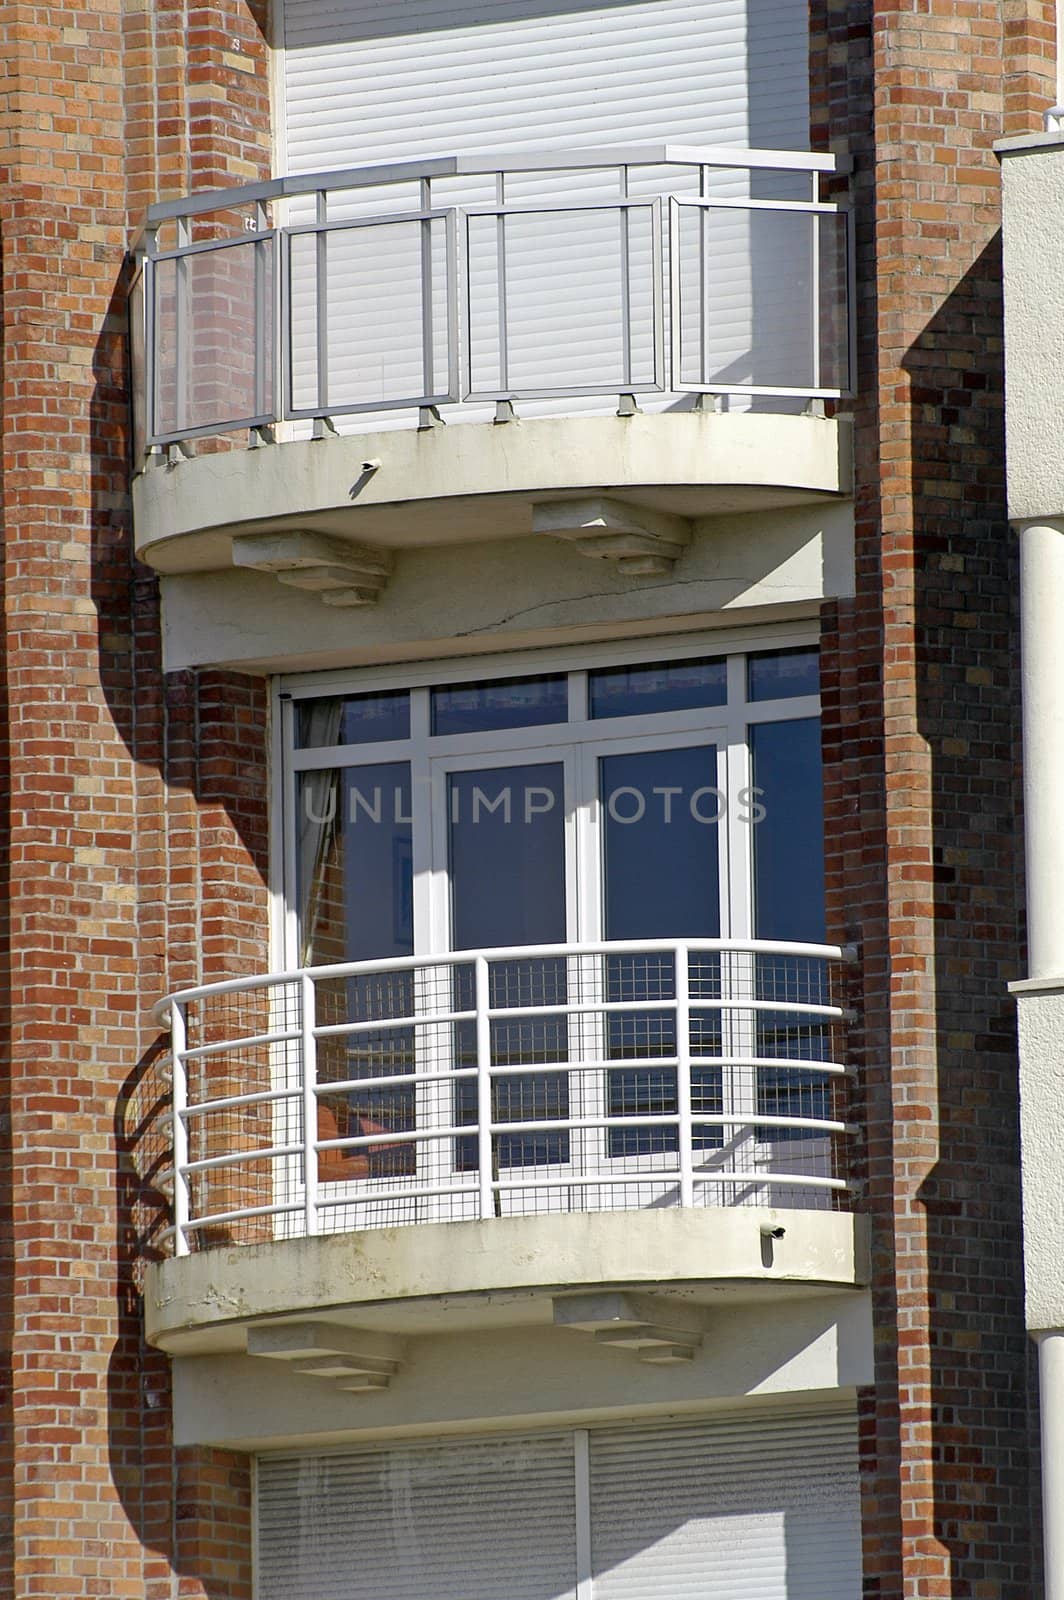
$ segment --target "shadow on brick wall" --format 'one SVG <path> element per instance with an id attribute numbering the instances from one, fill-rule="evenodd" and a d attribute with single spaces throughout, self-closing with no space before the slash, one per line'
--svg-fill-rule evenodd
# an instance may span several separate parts
<path id="1" fill-rule="evenodd" d="M 169 1360 L 145 1342 L 142 1293 L 145 1267 L 168 1249 L 162 1235 L 169 1218 L 169 1050 L 152 1007 L 168 990 L 266 964 L 266 700 L 263 682 L 225 673 L 163 674 L 158 580 L 135 556 L 129 502 L 130 426 L 125 307 L 129 275 L 122 275 L 95 353 L 92 440 L 91 594 L 96 609 L 99 684 L 113 725 L 127 752 L 135 789 L 137 902 L 131 913 L 132 978 L 128 979 L 128 1062 L 115 1085 L 112 1130 L 118 1247 L 114 1264 L 115 1341 L 107 1383 L 110 1470 L 115 1490 L 141 1546 L 146 1600 L 170 1600 L 175 1573 L 184 1591 L 212 1600 L 250 1600 L 250 1523 L 248 1463 L 216 1452 L 175 1449 L 172 1441 Z"/>
<path id="2" fill-rule="evenodd" d="M 929 1280 L 933 1423 L 931 1439 L 936 1537 L 950 1550 L 955 1594 L 992 1592 L 1002 1600 L 1028 1600 L 1032 1593 L 1032 1526 L 1030 1373 L 1033 1351 L 1024 1329 L 1017 1047 L 1014 1007 L 1006 986 L 1024 971 L 1024 908 L 1020 778 L 1019 597 L 1018 549 L 1006 516 L 1000 240 L 982 253 L 908 352 L 915 519 L 915 656 L 918 726 L 931 760 L 937 1158 L 917 1194 L 925 1217 Z"/>

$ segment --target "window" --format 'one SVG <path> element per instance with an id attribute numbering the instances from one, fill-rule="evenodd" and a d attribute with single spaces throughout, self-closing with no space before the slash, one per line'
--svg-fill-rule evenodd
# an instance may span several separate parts
<path id="1" fill-rule="evenodd" d="M 860 1531 L 856 1417 L 840 1406 L 790 1414 L 755 1409 L 703 1418 L 524 1435 L 417 1441 L 310 1456 L 280 1455 L 260 1458 L 257 1474 L 257 1567 L 259 1600 L 418 1600 L 429 1595 L 455 1600 L 569 1600 L 631 1600 L 650 1595 L 686 1600 L 848 1600 L 860 1590 Z"/>
<path id="2" fill-rule="evenodd" d="M 495 1071 L 491 1121 L 519 1125 L 492 1141 L 495 1174 L 551 1171 L 585 1183 L 612 1163 L 668 1157 L 677 1150 L 677 1023 L 671 967 L 639 940 L 824 941 L 822 818 L 816 648 L 790 645 L 739 652 L 665 650 L 661 657 L 470 677 L 322 692 L 313 682 L 299 683 L 288 703 L 288 965 L 317 966 L 467 951 L 507 951 L 489 962 L 491 1057 Z M 426 970 L 400 966 L 319 983 L 338 1035 L 318 1048 L 319 1080 L 344 1085 L 324 1107 L 325 1139 L 363 1138 L 358 1152 L 323 1151 L 325 1181 L 427 1179 L 428 1148 L 397 1138 L 433 1118 L 454 1128 L 446 1159 L 455 1178 L 478 1171 L 477 1138 L 456 1131 L 477 1121 L 471 962 L 440 968 L 433 1005 L 426 1004 Z M 759 1118 L 755 1140 L 767 1150 L 812 1140 L 788 1121 L 831 1117 L 830 1082 L 807 1065 L 831 1059 L 826 1028 L 794 1005 L 828 1002 L 823 962 L 704 951 L 692 956 L 689 1031 L 694 1146 L 703 1152 L 724 1150 L 737 1117 Z M 442 984 L 453 1021 L 444 1040 L 416 1020 L 441 1005 Z M 604 940 L 625 948 L 585 961 L 572 951 Z M 751 1009 L 741 1013 L 721 1002 L 739 984 Z"/>

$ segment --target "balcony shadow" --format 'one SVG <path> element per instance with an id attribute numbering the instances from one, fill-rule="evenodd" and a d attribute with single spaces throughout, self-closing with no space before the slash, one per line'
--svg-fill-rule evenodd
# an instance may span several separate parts
<path id="1" fill-rule="evenodd" d="M 937 1159 L 914 1197 L 926 1227 L 931 1363 L 931 1443 L 935 1537 L 948 1553 L 956 1595 L 992 1592 L 1002 1600 L 1030 1600 L 1033 1503 L 1028 1468 L 1036 1447 L 1030 1402 L 1032 1353 L 1024 1328 L 1016 1035 L 1007 982 L 1022 975 L 1023 875 L 1019 765 L 1020 724 L 1017 548 L 1006 521 L 1000 242 L 986 248 L 909 350 L 903 363 L 909 382 L 915 561 L 915 668 L 919 730 L 931 760 L 934 959 L 931 973 L 937 1095 L 927 1136 L 937 1138 Z"/>
<path id="2" fill-rule="evenodd" d="M 133 781 L 131 873 L 140 890 L 137 905 L 129 911 L 137 969 L 127 981 L 135 1007 L 127 1014 L 131 1058 L 140 1049 L 136 1066 L 116 1092 L 111 1130 L 117 1247 L 114 1268 L 115 1342 L 106 1380 L 110 1468 L 114 1489 L 146 1553 L 144 1565 L 197 1580 L 211 1600 L 247 1592 L 247 1574 L 204 1575 L 211 1561 L 198 1555 L 198 1518 L 227 1515 L 205 1502 L 192 1452 L 174 1450 L 171 1431 L 169 1362 L 144 1340 L 142 1293 L 144 1268 L 160 1256 L 168 1199 L 159 1186 L 168 1138 L 160 1119 L 169 1085 L 165 1078 L 168 1046 L 146 1008 L 168 988 L 168 962 L 175 933 L 189 950 L 195 946 L 182 905 L 173 903 L 171 844 L 175 825 L 190 829 L 197 873 L 203 869 L 195 821 L 207 807 L 264 873 L 261 818 L 239 763 L 241 737 L 261 752 L 265 734 L 244 703 L 233 711 L 231 729 L 224 726 L 230 674 L 163 673 L 158 578 L 135 558 L 130 511 L 130 390 L 125 320 L 130 273 L 127 265 L 116 279 L 103 331 L 94 350 L 91 412 L 91 542 L 88 586 L 95 611 L 98 685 L 111 724 L 104 737 L 117 739 L 126 752 Z M 209 864 L 203 874 L 202 894 L 221 898 L 227 886 L 209 881 Z M 171 808 L 180 794 L 196 816 L 175 818 Z M 205 725 L 213 745 L 205 756 L 198 740 Z M 137 813 L 149 824 L 141 833 Z"/>

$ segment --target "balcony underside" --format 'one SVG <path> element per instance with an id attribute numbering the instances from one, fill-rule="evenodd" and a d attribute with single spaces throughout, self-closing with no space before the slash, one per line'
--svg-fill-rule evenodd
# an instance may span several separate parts
<path id="1" fill-rule="evenodd" d="M 330 437 L 214 453 L 150 467 L 134 481 L 133 496 L 138 554 L 162 573 L 221 571 L 235 565 L 234 538 L 305 533 L 385 551 L 557 535 L 557 517 L 538 508 L 605 495 L 638 525 L 645 516 L 651 538 L 675 536 L 682 542 L 703 520 L 730 513 L 783 508 L 844 497 L 850 490 L 850 440 L 846 422 L 809 415 L 689 412 L 454 425 Z M 594 519 L 595 505 L 575 512 Z"/>
<path id="2" fill-rule="evenodd" d="M 148 1341 L 176 1355 L 240 1353 L 247 1348 L 249 1328 L 312 1321 L 397 1337 L 552 1325 L 556 1295 L 613 1289 L 662 1297 L 662 1317 L 709 1318 L 714 1306 L 796 1299 L 857 1288 L 867 1281 L 867 1219 L 843 1212 L 708 1208 L 699 1212 L 678 1210 L 518 1217 L 387 1229 L 215 1249 L 162 1262 L 150 1268 L 144 1292 Z"/>

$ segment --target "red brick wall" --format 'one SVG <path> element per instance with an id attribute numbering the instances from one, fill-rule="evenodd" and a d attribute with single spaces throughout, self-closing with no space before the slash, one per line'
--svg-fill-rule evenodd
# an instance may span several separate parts
<path id="1" fill-rule="evenodd" d="M 247 1463 L 217 1452 L 174 1451 L 169 1423 L 166 1361 L 143 1347 L 137 1264 L 157 1245 L 159 1040 L 148 1006 L 165 988 L 265 965 L 263 686 L 228 674 L 160 676 L 156 585 L 130 558 L 121 272 L 128 227 L 154 198 L 266 174 L 269 164 L 263 11 L 241 0 L 90 0 L 76 7 L 0 1 L 0 234 L 4 355 L 0 474 L 4 519 L 3 831 L 5 1120 L 0 1126 L 1 1320 L 0 1593 L 22 1596 L 166 1596 L 243 1600 L 249 1591 Z M 875 1225 L 877 1385 L 865 1398 L 867 1595 L 1029 1599 L 1025 1343 L 1020 1324 L 1014 1049 L 1004 983 L 1019 968 L 1014 769 L 1014 576 L 1003 510 L 997 182 L 991 139 L 1035 127 L 1051 99 L 1052 6 L 1037 0 L 925 0 L 919 10 L 865 0 L 817 0 L 815 105 L 822 138 L 848 142 L 858 159 L 863 352 L 858 428 L 858 598 L 828 621 L 829 835 L 836 928 L 864 942 L 869 1200 Z"/>
<path id="2" fill-rule="evenodd" d="M 0 1395 L 0 1594 L 20 1596 L 172 1596 L 175 1572 L 183 1595 L 244 1598 L 249 1592 L 247 1463 L 212 1454 L 172 1449 L 165 1360 L 143 1347 L 136 1258 L 158 1247 L 158 1169 L 150 1166 L 159 1103 L 158 1030 L 148 1008 L 169 985 L 265 962 L 264 686 L 215 674 L 165 683 L 160 676 L 155 580 L 132 565 L 129 520 L 123 262 L 129 227 L 150 200 L 198 184 L 240 181 L 267 173 L 269 128 L 262 18 L 240 0 L 205 6 L 95 0 L 76 6 L 0 3 L 0 191 L 4 356 L 0 467 L 5 532 L 2 579 L 6 598 L 0 763 L 4 769 L 2 1001 L 5 1106 L 0 1138 L 3 1389 Z"/>
<path id="3" fill-rule="evenodd" d="M 920 7 L 826 1 L 815 8 L 815 109 L 820 139 L 849 147 L 856 160 L 862 392 L 856 410 L 858 596 L 826 618 L 827 830 L 834 929 L 863 944 L 867 1197 L 873 1220 L 876 1387 L 863 1397 L 866 1596 L 1021 1599 L 1034 1593 L 1027 1342 L 1023 1331 L 1015 1041 L 1006 983 L 1021 971 L 1022 865 L 1018 839 L 1016 574 L 1004 500 L 998 174 L 990 145 L 1002 132 L 1036 128 L 1051 97 L 1052 7 L 934 0 Z"/>

